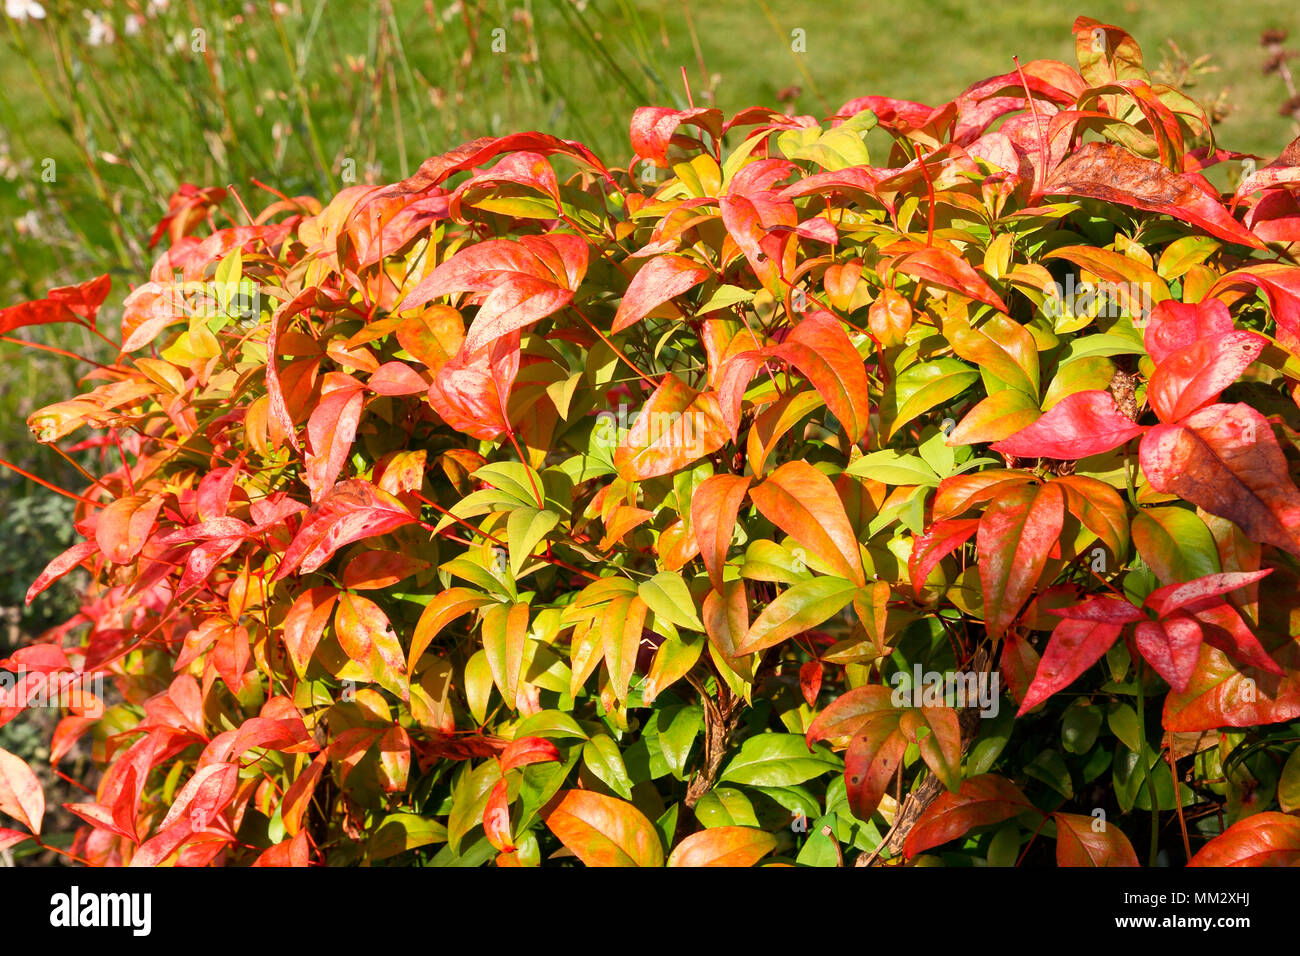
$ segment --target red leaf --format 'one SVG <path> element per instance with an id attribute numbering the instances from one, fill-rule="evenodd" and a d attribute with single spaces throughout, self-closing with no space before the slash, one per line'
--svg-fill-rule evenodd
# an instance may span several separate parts
<path id="1" fill-rule="evenodd" d="M 799 682 L 801 691 L 805 700 L 810 708 L 814 708 L 821 688 L 823 676 L 823 665 L 819 660 L 808 661 L 801 665 L 799 673 Z"/>
<path id="2" fill-rule="evenodd" d="M 48 293 L 46 298 L 0 309 L 0 334 L 6 334 L 22 327 L 60 322 L 91 323 L 110 290 L 111 282 L 110 276 L 106 274 L 80 285 L 54 288 Z"/>
<path id="3" fill-rule="evenodd" d="M 908 746 L 908 740 L 898 732 L 899 721 L 897 711 L 879 713 L 864 722 L 857 730 L 844 756 L 846 793 L 852 814 L 862 820 L 870 820 L 892 783 Z"/>
<path id="4" fill-rule="evenodd" d="M 1235 382 L 1251 363 L 1257 359 L 1267 343 L 1265 338 L 1249 331 L 1233 331 L 1210 338 L 1203 338 L 1168 355 L 1158 363 L 1148 384 L 1147 399 L 1162 421 L 1171 423 L 1181 421 L 1202 406 L 1215 401 L 1224 389 Z"/>
<path id="5" fill-rule="evenodd" d="M 914 276 L 929 284 L 953 290 L 969 298 L 988 304 L 1001 313 L 1008 313 L 1008 308 L 999 296 L 995 293 L 966 260 L 945 249 L 933 247 L 909 253 L 894 261 L 893 267 L 896 271 Z"/>
<path id="6" fill-rule="evenodd" d="M 1300 866 L 1300 818 L 1276 811 L 1267 811 L 1249 816 L 1232 825 L 1223 833 L 1211 840 L 1194 855 L 1187 865 L 1193 867 Z"/>
<path id="7" fill-rule="evenodd" d="M 1288 348 L 1295 350 L 1300 343 L 1300 271 L 1295 266 L 1281 262 L 1268 262 L 1238 269 L 1221 277 L 1209 291 L 1208 296 L 1220 296 L 1225 290 L 1242 285 L 1252 285 L 1263 291 L 1269 303 L 1269 310 L 1277 323 L 1279 340 Z"/>
<path id="8" fill-rule="evenodd" d="M 841 576 L 863 586 L 865 579 L 857 537 L 834 486 L 825 474 L 804 461 L 791 461 L 777 468 L 768 479 L 750 490 L 751 499 L 762 514 L 799 543 L 814 557 L 826 562 Z"/>
<path id="9" fill-rule="evenodd" d="M 1288 673 L 1272 658 L 1235 609 L 1225 601 L 1205 607 L 1200 604 L 1188 609 L 1201 624 L 1205 643 L 1227 654 L 1243 664 L 1283 677 Z"/>
<path id="10" fill-rule="evenodd" d="M 1264 244 L 1231 215 L 1218 199 L 1204 191 L 1189 177 L 1171 172 L 1159 163 L 1139 157 L 1123 147 L 1110 143 L 1090 142 L 1082 145 L 1056 167 L 1043 185 L 1043 194 L 1083 196 L 1168 215 L 1200 227 L 1218 238 L 1262 249 Z"/>
<path id="11" fill-rule="evenodd" d="M 1126 600 L 1109 596 L 1094 596 L 1076 605 L 1060 608 L 1049 608 L 1048 613 L 1070 620 L 1122 624 L 1135 622 L 1145 619 L 1141 611 Z"/>
<path id="12" fill-rule="evenodd" d="M 1031 481 L 1029 472 L 997 469 L 987 469 L 978 472 L 946 478 L 941 482 L 936 492 L 933 507 L 933 516 L 936 521 L 956 517 L 977 504 L 990 500 L 1011 489 Z"/>
<path id="13" fill-rule="evenodd" d="M 914 540 L 908 563 L 910 579 L 914 591 L 918 596 L 934 567 L 946 556 L 961 547 L 977 530 L 981 519 L 971 518 L 967 519 L 947 519 L 934 522 L 923 533 Z"/>
<path id="14" fill-rule="evenodd" d="M 892 702 L 893 692 L 890 688 L 880 685 L 863 685 L 841 695 L 815 718 L 806 733 L 806 742 L 810 748 L 818 741 L 854 735 L 878 714 L 897 711 Z"/>
<path id="15" fill-rule="evenodd" d="M 1024 458 L 1042 457 L 1063 460 L 1075 460 L 1106 452 L 1143 433 L 1146 429 L 1123 415 L 1116 406 L 1111 394 L 1104 390 L 1085 390 L 1068 395 L 1032 424 L 1007 438 L 990 446 L 993 451 Z"/>
<path id="16" fill-rule="evenodd" d="M 985 510 L 977 531 L 978 568 L 983 592 L 987 632 L 994 637 L 1000 637 L 1015 620 L 1036 586 L 1051 550 L 1056 545 L 1064 523 L 1064 492 L 1055 482 L 1037 486 L 1022 486 L 1003 493 Z"/>
<path id="17" fill-rule="evenodd" d="M 20 831 L 0 827 L 0 853 L 31 837 L 31 835 Z"/>
<path id="18" fill-rule="evenodd" d="M 701 556 L 714 589 L 720 593 L 723 589 L 723 570 L 735 527 L 738 510 L 751 484 L 751 478 L 724 474 L 710 476 L 696 488 L 691 500 L 691 523 Z"/>
<path id="19" fill-rule="evenodd" d="M 617 333 L 639 321 L 652 310 L 704 281 L 712 274 L 709 269 L 684 256 L 664 255 L 652 259 L 634 275 L 619 305 L 611 331 Z"/>
<path id="20" fill-rule="evenodd" d="M 510 770 L 532 764 L 544 762 L 560 761 L 559 751 L 551 741 L 537 737 L 523 737 L 508 743 L 499 756 L 502 775 Z"/>
<path id="21" fill-rule="evenodd" d="M 1266 418 L 1250 406 L 1241 403 L 1211 405 L 1194 413 L 1180 423 L 1154 426 L 1143 438 L 1139 452 L 1141 467 L 1153 490 L 1176 495 L 1237 524 L 1248 537 L 1300 555 L 1300 493 L 1290 476 L 1290 469 Z"/>
<path id="22" fill-rule="evenodd" d="M 345 588 L 356 590 L 374 590 L 387 588 L 429 567 L 429 562 L 395 551 L 369 551 L 352 558 L 344 569 L 341 581 Z"/>
<path id="23" fill-rule="evenodd" d="M 380 195 L 402 195 L 429 190 L 457 172 L 481 166 L 495 156 L 515 150 L 526 150 L 545 155 L 563 153 L 610 178 L 597 158 L 583 145 L 538 132 L 526 132 L 497 137 L 481 137 L 447 152 L 426 159 L 413 176 L 382 191 Z"/>
<path id="24" fill-rule="evenodd" d="M 457 187 L 450 200 L 450 212 L 453 218 L 461 218 L 460 208 L 462 199 L 469 190 L 485 186 L 506 183 L 529 187 L 545 194 L 556 202 L 557 211 L 561 202 L 557 181 L 553 168 L 544 156 L 536 152 L 520 151 L 503 157 L 491 170 L 472 177 Z"/>
<path id="25" fill-rule="evenodd" d="M 233 800 L 238 783 L 238 766 L 231 763 L 218 762 L 199 768 L 176 795 L 168 812 L 159 826 L 160 832 L 168 829 L 184 817 L 195 831 L 203 829 Z"/>
<path id="26" fill-rule="evenodd" d="M 139 846 L 131 858 L 130 867 L 158 867 L 180 849 L 195 833 L 188 820 L 183 820 L 162 831 Z"/>
<path id="27" fill-rule="evenodd" d="M 394 725 L 383 734 L 379 742 L 379 777 L 382 788 L 386 793 L 399 793 L 405 790 L 408 783 L 411 751 L 410 739 L 406 730 L 400 725 Z"/>
<path id="28" fill-rule="evenodd" d="M 308 589 L 297 598 L 285 617 L 282 626 L 282 636 L 287 650 L 297 672 L 304 674 L 329 619 L 339 592 L 334 587 L 322 586 Z"/>
<path id="29" fill-rule="evenodd" d="M 273 580 L 280 580 L 301 567 L 302 573 L 310 573 L 322 565 L 339 549 L 358 540 L 388 532 L 416 520 L 397 499 L 363 480 L 353 479 L 339 483 L 310 509 L 301 527 L 285 552 Z"/>
<path id="30" fill-rule="evenodd" d="M 1057 825 L 1057 845 L 1056 858 L 1058 867 L 1138 867 L 1139 863 L 1131 844 L 1122 832 L 1113 823 L 1088 816 L 1060 813 L 1051 814 Z M 1101 827 L 1100 833 L 1094 827 Z"/>
<path id="31" fill-rule="evenodd" d="M 356 380 L 342 373 L 330 373 L 326 376 L 320 403 L 312 412 L 308 421 L 304 479 L 311 493 L 312 501 L 318 501 L 336 483 L 349 457 L 364 404 L 363 386 Z"/>
<path id="32" fill-rule="evenodd" d="M 1135 635 L 1137 649 L 1153 668 L 1168 682 L 1175 692 L 1182 693 L 1186 691 L 1197 662 L 1203 637 L 1199 621 L 1187 614 L 1178 612 L 1158 622 L 1144 621 L 1137 624 Z"/>
<path id="33" fill-rule="evenodd" d="M 236 626 L 225 630 L 216 641 L 208 660 L 209 664 L 222 678 L 234 693 L 238 694 L 244 686 L 244 678 L 251 656 L 249 637 L 247 629 L 242 626 Z"/>
<path id="34" fill-rule="evenodd" d="M 291 839 L 283 841 L 265 850 L 251 865 L 255 867 L 308 867 L 310 863 L 310 849 L 306 830 L 302 829 Z"/>
<path id="35" fill-rule="evenodd" d="M 1186 582 L 1162 586 L 1149 594 L 1144 603 L 1162 618 L 1188 605 L 1231 592 L 1260 580 L 1272 573 L 1272 568 L 1253 572 L 1228 572 L 1208 575 Z"/>
<path id="36" fill-rule="evenodd" d="M 292 753 L 314 752 L 319 748 L 308 732 L 300 716 L 284 717 L 260 716 L 246 719 L 233 734 L 229 741 L 229 747 L 223 759 L 235 761 L 253 747 Z M 211 752 L 215 754 L 223 750 L 210 744 Z"/>
<path id="37" fill-rule="evenodd" d="M 494 848 L 502 852 L 511 852 L 515 850 L 510 831 L 510 814 L 507 799 L 508 788 L 506 780 L 500 779 L 494 786 L 484 807 L 482 819 L 482 823 L 485 835 Z"/>
<path id="38" fill-rule="evenodd" d="M 794 366 L 813 384 L 830 410 L 841 423 L 849 440 L 856 443 L 867 433 L 870 410 L 868 398 L 869 384 L 863 361 L 839 321 L 829 313 L 818 311 L 799 322 L 781 344 L 766 351 Z"/>
<path id="39" fill-rule="evenodd" d="M 464 347 L 449 361 L 439 367 L 428 391 L 428 399 L 433 408 L 452 428 L 483 440 L 493 440 L 511 428 L 506 413 L 509 394 L 519 370 L 520 352 L 518 331 L 503 336 L 486 348 L 471 354 Z"/>
<path id="40" fill-rule="evenodd" d="M 487 293 L 465 337 L 464 348 L 471 355 L 501 337 L 538 321 L 568 305 L 586 272 L 588 256 L 587 243 L 579 236 L 553 232 L 544 236 L 523 236 L 519 241 L 489 240 L 464 248 L 440 265 L 397 305 L 397 312 L 425 304 L 439 296 L 465 291 Z"/>
<path id="41" fill-rule="evenodd" d="M 1017 716 L 1021 716 L 1058 691 L 1069 685 L 1108 651 L 1123 630 L 1124 623 L 1108 620 L 1067 619 L 1057 624 L 1040 661 L 1033 680 L 1017 712 Z"/>
<path id="42" fill-rule="evenodd" d="M 909 859 L 922 852 L 963 836 L 975 827 L 995 824 L 1017 816 L 1033 806 L 1013 782 L 992 774 L 983 774 L 963 780 L 959 793 L 943 792 L 926 808 L 908 833 L 903 852 Z"/>
<path id="43" fill-rule="evenodd" d="M 1196 304 L 1187 304 L 1168 299 L 1155 304 L 1150 313 L 1144 335 L 1144 344 L 1153 361 L 1158 365 L 1175 352 L 1206 338 L 1214 338 L 1234 331 L 1233 323 L 1226 305 L 1218 299 L 1207 298 Z"/>
<path id="44" fill-rule="evenodd" d="M 139 494 L 115 500 L 99 514 L 96 524 L 95 538 L 100 550 L 109 561 L 121 565 L 129 564 L 143 547 L 163 502 L 161 497 L 146 497 Z"/>
<path id="45" fill-rule="evenodd" d="M 660 107 L 642 107 L 635 110 L 630 124 L 630 137 L 633 148 L 637 156 L 651 161 L 659 167 L 668 167 L 667 149 L 680 125 L 689 124 L 710 132 L 715 139 L 721 136 L 723 116 L 720 110 L 712 108 L 697 108 L 681 111 Z"/>
<path id="46" fill-rule="evenodd" d="M 73 545 L 50 562 L 27 591 L 25 601 L 28 605 L 40 594 L 100 549 L 95 540 L 86 540 Z"/>
<path id="47" fill-rule="evenodd" d="M 399 396 L 427 392 L 428 384 L 421 375 L 403 361 L 389 361 L 380 366 L 367 380 L 367 386 L 380 395 Z"/>
<path id="48" fill-rule="evenodd" d="M 39 780 L 26 762 L 4 749 L 0 749 L 0 811 L 18 820 L 39 836 L 45 809 L 45 799 Z"/>
<path id="49" fill-rule="evenodd" d="M 342 593 L 334 619 L 335 633 L 345 653 L 353 660 L 369 668 L 373 676 L 386 688 L 391 684 L 399 688 L 406 688 L 406 660 L 399 640 L 387 615 L 375 602 L 358 595 Z"/>
<path id="50" fill-rule="evenodd" d="M 288 834 L 295 837 L 299 832 L 313 796 L 325 769 L 330 755 L 329 750 L 320 753 L 295 779 L 285 792 L 281 805 L 281 818 Z M 340 780 L 341 785 L 345 775 Z"/>

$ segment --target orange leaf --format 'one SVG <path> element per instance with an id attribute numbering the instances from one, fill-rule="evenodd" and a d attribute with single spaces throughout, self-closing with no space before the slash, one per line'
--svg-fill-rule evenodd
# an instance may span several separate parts
<path id="1" fill-rule="evenodd" d="M 723 587 L 723 569 L 734 531 L 738 511 L 751 482 L 749 477 L 720 474 L 708 478 L 697 487 L 691 499 L 691 522 L 701 555 L 714 589 L 721 592 Z"/>
<path id="2" fill-rule="evenodd" d="M 8 751 L 0 749 L 0 810 L 23 823 L 35 834 L 39 836 L 45 807 L 44 795 L 39 781 L 27 763 Z"/>
<path id="3" fill-rule="evenodd" d="M 773 835 L 757 828 L 741 826 L 723 826 L 704 830 L 690 835 L 674 848 L 667 861 L 668 867 L 750 867 L 777 847 L 777 840 Z"/>
<path id="4" fill-rule="evenodd" d="M 1135 851 L 1126 836 L 1111 822 L 1074 814 L 1054 813 L 1053 818 L 1057 825 L 1057 865 L 1061 867 L 1138 867 L 1139 863 Z"/>
<path id="5" fill-rule="evenodd" d="M 663 848 L 654 825 L 631 804 L 616 798 L 588 791 L 566 790 L 542 812 L 543 820 L 556 837 L 588 867 L 623 866 L 659 867 L 664 864 Z"/>
<path id="6" fill-rule="evenodd" d="M 831 565 L 839 575 L 863 587 L 865 579 L 857 538 L 834 486 L 822 472 L 803 461 L 791 461 L 777 468 L 768 479 L 750 490 L 750 496 L 761 513 L 805 548 L 813 556 Z"/>

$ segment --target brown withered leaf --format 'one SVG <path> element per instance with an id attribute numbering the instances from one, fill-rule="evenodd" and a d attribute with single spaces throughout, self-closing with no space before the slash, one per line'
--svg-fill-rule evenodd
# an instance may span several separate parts
<path id="1" fill-rule="evenodd" d="M 1300 136 L 1298 136 L 1283 150 L 1279 158 L 1278 162 L 1290 167 L 1300 166 Z"/>
<path id="2" fill-rule="evenodd" d="M 1165 214 L 1200 227 L 1218 238 L 1263 249 L 1263 243 L 1231 215 L 1218 200 L 1201 189 L 1189 178 L 1168 170 L 1157 162 L 1142 158 L 1117 145 L 1108 143 L 1087 143 L 1057 166 L 1043 185 L 1044 194 L 1083 196 Z"/>

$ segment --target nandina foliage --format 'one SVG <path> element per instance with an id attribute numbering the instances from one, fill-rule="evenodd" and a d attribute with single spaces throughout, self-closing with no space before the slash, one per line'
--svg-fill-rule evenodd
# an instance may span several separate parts
<path id="1" fill-rule="evenodd" d="M 80 615 L 5 661 L 32 691 L 70 673 L 107 675 L 103 714 L 84 699 L 57 725 L 50 762 L 87 743 L 101 773 L 71 811 L 84 822 L 68 854 L 94 865 L 500 864 L 723 865 L 916 861 L 1136 865 L 1140 859 L 1266 865 L 1300 860 L 1300 490 L 1295 486 L 1300 386 L 1300 171 L 1285 161 L 1260 166 L 1225 197 L 1205 177 L 1244 158 L 1214 144 L 1205 112 L 1182 92 L 1151 81 L 1135 42 L 1119 28 L 1078 20 L 1078 68 L 1040 59 L 976 84 L 939 107 L 868 95 L 823 120 L 755 108 L 728 119 L 712 108 L 638 110 L 631 120 L 632 163 L 611 167 L 580 145 L 533 132 L 479 140 L 427 161 L 402 183 L 345 189 L 326 204 L 283 197 L 246 224 L 214 227 L 224 191 L 188 189 L 154 238 L 171 238 L 148 280 L 125 296 L 118 360 L 91 373 L 92 389 L 31 416 L 39 441 L 100 450 L 102 469 L 78 495 L 78 544 L 52 561 L 28 598 L 77 566 L 94 576 Z M 0 312 L 0 330 L 41 322 L 94 323 L 109 290 L 102 279 Z M 0 752 L 0 809 L 40 836 L 45 798 L 28 765 Z M 967 694 L 942 694 L 926 674 L 968 677 Z M 21 712 L 14 688 L 0 721 Z"/>

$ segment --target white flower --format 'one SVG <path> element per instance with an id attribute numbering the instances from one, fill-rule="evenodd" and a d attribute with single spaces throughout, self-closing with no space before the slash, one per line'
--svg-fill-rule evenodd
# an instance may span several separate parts
<path id="1" fill-rule="evenodd" d="M 151 18 L 165 11 L 169 8 L 169 0 L 150 0 L 146 11 L 146 15 Z"/>
<path id="2" fill-rule="evenodd" d="M 43 19 L 45 15 L 45 8 L 35 0 L 5 0 L 5 14 L 18 22 L 23 22 L 29 19 Z"/>
<path id="3" fill-rule="evenodd" d="M 110 20 L 88 10 L 82 10 L 83 14 L 89 22 L 89 29 L 87 39 L 88 45 L 93 46 L 107 45 L 115 42 L 116 36 Z"/>
<path id="4" fill-rule="evenodd" d="M 39 218 L 34 210 L 30 210 L 22 217 L 14 221 L 14 225 L 17 232 L 21 236 L 39 237 L 42 233 L 41 225 Z"/>
<path id="5" fill-rule="evenodd" d="M 126 16 L 124 20 L 124 34 L 128 37 L 139 36 L 144 20 L 137 14 L 131 13 Z"/>

